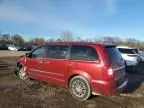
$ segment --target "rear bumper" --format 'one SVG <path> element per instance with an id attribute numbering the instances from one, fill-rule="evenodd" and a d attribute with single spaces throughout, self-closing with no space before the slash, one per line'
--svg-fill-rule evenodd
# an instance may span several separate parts
<path id="1" fill-rule="evenodd" d="M 134 66 L 134 67 L 138 65 L 139 62 L 136 60 L 131 61 L 133 60 L 129 61 L 131 60 L 129 60 L 126 60 L 127 67 L 128 66 Z"/>
<path id="2" fill-rule="evenodd" d="M 118 94 L 122 92 L 124 92 L 122 91 L 126 88 L 128 81 L 127 77 L 123 82 L 122 84 L 117 87 L 116 88 L 116 83 L 113 79 L 113 81 L 98 81 L 100 82 L 93 80 L 93 85 L 92 83 L 93 89 L 93 90 L 92 94 L 95 95 L 102 95 L 113 96 Z"/>
<path id="3" fill-rule="evenodd" d="M 119 86 L 118 86 L 116 90 L 116 94 L 118 94 L 124 91 L 128 83 L 128 78 Z"/>

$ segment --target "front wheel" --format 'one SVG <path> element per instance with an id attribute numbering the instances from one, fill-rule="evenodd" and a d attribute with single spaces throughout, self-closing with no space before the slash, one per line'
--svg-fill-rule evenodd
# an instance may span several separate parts
<path id="1" fill-rule="evenodd" d="M 23 67 L 20 67 L 18 71 L 18 75 L 20 79 L 25 80 L 28 78 L 28 77 L 25 72 Z"/>
<path id="2" fill-rule="evenodd" d="M 88 82 L 84 77 L 80 76 L 75 76 L 77 77 L 73 77 L 70 81 L 69 86 L 69 90 L 71 94 L 74 98 L 78 100 L 83 101 L 87 99 L 91 96 L 91 88 Z"/>

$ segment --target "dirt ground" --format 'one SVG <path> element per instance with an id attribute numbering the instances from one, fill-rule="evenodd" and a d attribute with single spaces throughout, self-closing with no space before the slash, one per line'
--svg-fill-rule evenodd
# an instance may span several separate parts
<path id="1" fill-rule="evenodd" d="M 144 82 L 143 84 L 144 78 L 144 64 L 140 64 L 140 65 L 137 70 L 133 71 L 133 73 L 129 72 L 128 73 L 129 82 L 126 91 L 120 96 L 106 97 L 108 96 L 92 96 L 90 99 L 83 102 L 80 102 L 72 98 L 67 89 L 61 87 L 48 84 L 34 80 L 30 79 L 25 81 L 20 80 L 15 74 L 14 72 L 16 65 L 16 57 L 3 57 L 1 58 L 0 59 L 0 108 L 32 108 L 30 107 L 39 108 L 144 108 Z"/>
<path id="2" fill-rule="evenodd" d="M 4 50 L 0 50 L 0 57 L 15 57 L 13 56 L 17 57 L 23 55 L 27 52 L 29 51 L 14 51 Z"/>

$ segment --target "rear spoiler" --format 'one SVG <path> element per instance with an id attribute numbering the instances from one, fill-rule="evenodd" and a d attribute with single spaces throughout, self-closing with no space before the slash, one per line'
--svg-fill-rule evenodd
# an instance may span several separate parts
<path id="1" fill-rule="evenodd" d="M 110 48 L 115 47 L 117 46 L 113 44 L 111 45 L 107 45 L 103 46 L 106 48 Z"/>

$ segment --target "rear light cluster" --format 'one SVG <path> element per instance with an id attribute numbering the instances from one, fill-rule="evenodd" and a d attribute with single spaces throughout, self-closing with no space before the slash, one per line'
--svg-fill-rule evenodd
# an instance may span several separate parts
<path id="1" fill-rule="evenodd" d="M 104 66 L 103 71 L 103 80 L 108 80 L 113 79 L 114 75 L 114 73 L 111 66 Z"/>

